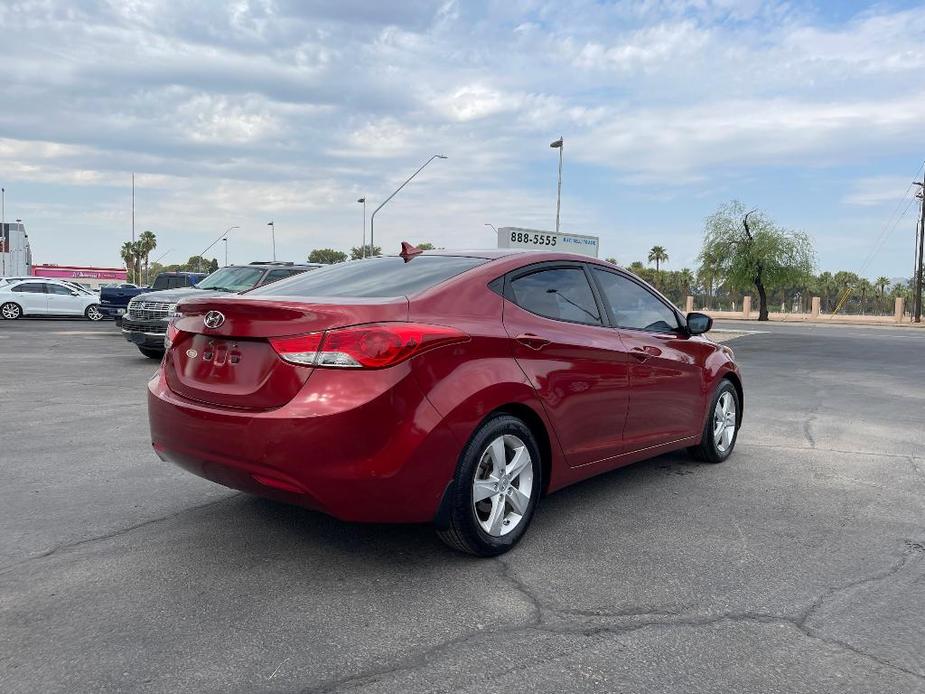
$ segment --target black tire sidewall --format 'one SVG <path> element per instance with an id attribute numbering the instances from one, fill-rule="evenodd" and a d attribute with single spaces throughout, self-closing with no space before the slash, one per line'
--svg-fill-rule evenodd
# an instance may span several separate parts
<path id="1" fill-rule="evenodd" d="M 705 440 L 709 447 L 709 458 L 715 462 L 721 462 L 727 459 L 735 449 L 741 421 L 741 410 L 738 393 L 735 387 L 728 379 L 724 379 L 716 390 L 710 403 L 704 435 Z M 715 442 L 713 431 L 713 416 L 718 400 L 724 392 L 731 392 L 736 408 L 736 425 L 734 435 L 729 447 L 725 452 L 720 452 Z"/>
<path id="2" fill-rule="evenodd" d="M 502 414 L 493 417 L 484 422 L 474 434 L 462 451 L 454 480 L 453 503 L 451 511 L 452 523 L 475 553 L 484 556 L 493 556 L 506 552 L 518 542 L 527 530 L 533 517 L 543 485 L 540 453 L 535 437 L 530 429 L 519 418 Z M 528 508 L 517 528 L 506 535 L 499 537 L 488 535 L 478 523 L 472 508 L 473 480 L 482 454 L 493 439 L 505 434 L 517 436 L 526 446 L 530 454 L 533 471 L 533 487 Z"/>
<path id="3" fill-rule="evenodd" d="M 157 350 L 152 348 L 145 348 L 139 346 L 138 348 L 141 354 L 148 358 L 153 359 L 159 360 L 163 358 L 164 351 Z"/>
<path id="4" fill-rule="evenodd" d="M 15 320 L 21 318 L 23 315 L 23 311 L 21 306 L 14 302 L 11 301 L 7 302 L 3 302 L 3 304 L 0 304 L 0 309 L 5 306 L 9 305 L 14 306 L 18 309 L 18 315 L 14 318 L 11 319 L 7 318 L 0 313 L 0 319 L 11 320 Z"/>

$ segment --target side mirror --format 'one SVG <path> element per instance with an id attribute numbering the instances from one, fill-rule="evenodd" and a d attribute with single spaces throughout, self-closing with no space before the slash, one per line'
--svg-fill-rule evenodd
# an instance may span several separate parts
<path id="1" fill-rule="evenodd" d="M 687 330 L 690 335 L 698 335 L 708 332 L 712 327 L 713 323 L 713 319 L 706 314 L 695 312 L 687 313 L 686 323 L 687 321 Z"/>

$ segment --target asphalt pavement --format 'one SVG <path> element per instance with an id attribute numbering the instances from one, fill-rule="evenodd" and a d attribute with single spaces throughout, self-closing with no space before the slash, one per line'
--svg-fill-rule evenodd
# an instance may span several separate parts
<path id="1" fill-rule="evenodd" d="M 143 387 L 156 366 L 123 340 L 112 323 L 23 320 L 0 322 L 0 687 L 2 692 L 706 692 L 925 692 L 925 331 L 849 326 L 718 323 L 720 329 L 762 331 L 730 341 L 745 372 L 745 420 L 734 456 L 722 465 L 693 464 L 684 454 L 667 455 L 590 480 L 545 498 L 526 538 L 514 551 L 495 561 L 462 556 L 445 548 L 427 527 L 345 524 L 313 512 L 240 495 L 160 462 L 150 450 Z"/>

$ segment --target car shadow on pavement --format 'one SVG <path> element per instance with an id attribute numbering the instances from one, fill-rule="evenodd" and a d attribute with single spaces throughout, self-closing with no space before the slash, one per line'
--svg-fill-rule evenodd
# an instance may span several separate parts
<path id="1" fill-rule="evenodd" d="M 410 554 L 416 555 L 418 561 L 428 557 L 460 556 L 442 544 L 428 524 L 372 524 L 344 522 L 319 512 L 244 494 L 240 494 L 207 511 L 222 530 L 234 530 L 224 541 L 212 534 L 210 541 L 196 547 L 197 552 L 209 546 L 223 552 L 232 550 L 233 546 L 263 546 L 274 554 L 284 548 L 287 553 L 301 546 L 307 556 L 362 557 L 364 561 L 389 565 L 398 561 L 407 562 Z M 535 525 L 525 537 L 525 542 L 539 540 L 538 535 L 569 531 L 564 528 L 573 512 L 580 510 L 587 522 L 594 523 L 596 514 L 602 523 L 614 523 L 613 513 L 633 514 L 632 505 L 624 503 L 628 496 L 639 496 L 638 503 L 674 493 L 666 488 L 669 478 L 681 475 L 696 475 L 700 469 L 714 467 L 693 462 L 683 452 L 668 454 L 618 469 L 568 487 L 544 498 L 538 512 Z M 215 528 L 208 522 L 206 531 L 214 534 Z M 218 516 L 234 519 L 223 523 Z M 622 500 L 620 504 L 614 504 L 618 495 Z"/>

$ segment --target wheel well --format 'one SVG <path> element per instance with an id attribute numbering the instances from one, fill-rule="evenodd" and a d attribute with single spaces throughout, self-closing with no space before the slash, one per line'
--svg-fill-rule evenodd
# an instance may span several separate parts
<path id="1" fill-rule="evenodd" d="M 509 403 L 494 410 L 489 416 L 503 413 L 516 417 L 525 423 L 535 437 L 540 450 L 543 481 L 543 493 L 547 492 L 551 473 L 551 445 L 548 432 L 544 423 L 537 413 L 530 407 L 521 403 Z"/>
<path id="2" fill-rule="evenodd" d="M 724 374 L 723 378 L 730 381 L 736 390 L 739 402 L 739 412 L 738 416 L 740 425 L 741 423 L 744 412 L 744 393 L 741 381 L 735 373 L 730 371 Z"/>

